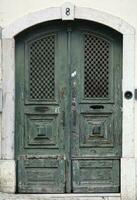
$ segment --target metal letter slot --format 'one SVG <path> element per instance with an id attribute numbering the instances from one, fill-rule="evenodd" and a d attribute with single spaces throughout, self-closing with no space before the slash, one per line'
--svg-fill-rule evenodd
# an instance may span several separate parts
<path id="1" fill-rule="evenodd" d="M 93 105 L 91 106 L 90 107 L 90 108 L 95 110 L 104 109 L 104 106 L 102 105 Z"/>
<path id="2" fill-rule="evenodd" d="M 34 109 L 38 112 L 45 112 L 49 110 L 49 108 L 47 107 L 37 107 Z"/>

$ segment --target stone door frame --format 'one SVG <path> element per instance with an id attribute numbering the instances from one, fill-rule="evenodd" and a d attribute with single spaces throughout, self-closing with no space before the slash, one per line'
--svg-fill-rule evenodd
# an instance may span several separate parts
<path id="1" fill-rule="evenodd" d="M 14 155 L 15 112 L 15 45 L 14 36 L 26 29 L 34 25 L 47 21 L 60 19 L 65 20 L 69 20 L 80 19 L 92 21 L 100 23 L 110 27 L 120 32 L 123 36 L 123 78 L 122 82 L 123 98 L 123 104 L 122 141 L 121 175 L 121 194 L 102 194 L 86 195 L 84 196 L 90 199 L 100 199 L 101 196 L 106 198 L 111 199 L 135 200 L 136 193 L 135 188 L 136 185 L 135 180 L 135 171 L 136 163 L 135 144 L 137 139 L 135 137 L 135 113 L 134 105 L 135 103 L 134 96 L 135 56 L 135 31 L 133 27 L 120 18 L 116 17 L 104 12 L 90 8 L 80 7 L 75 6 L 70 3 L 66 3 L 59 7 L 53 7 L 31 13 L 17 20 L 11 24 L 0 30 L 2 33 L 0 49 L 1 55 L 0 63 L 2 67 L 2 84 L 3 98 L 2 121 L 2 133 L 0 143 L 1 147 L 0 174 L 0 192 L 15 193 L 16 183 L 16 175 Z M 126 91 L 130 91 L 133 93 L 133 97 L 130 99 L 126 99 L 124 95 Z M 65 15 L 66 8 L 69 8 L 71 12 L 70 15 Z"/>

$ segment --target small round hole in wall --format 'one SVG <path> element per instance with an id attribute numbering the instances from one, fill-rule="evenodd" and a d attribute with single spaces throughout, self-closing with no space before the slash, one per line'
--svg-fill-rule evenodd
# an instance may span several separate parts
<path id="1" fill-rule="evenodd" d="M 125 98 L 127 99 L 131 99 L 133 97 L 133 93 L 130 91 L 126 91 L 125 94 Z"/>

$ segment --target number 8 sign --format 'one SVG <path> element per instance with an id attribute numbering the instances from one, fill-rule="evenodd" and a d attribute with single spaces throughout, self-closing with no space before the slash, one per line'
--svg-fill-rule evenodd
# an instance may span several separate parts
<path id="1" fill-rule="evenodd" d="M 70 8 L 66 8 L 66 15 L 69 16 L 70 14 Z"/>
<path id="2" fill-rule="evenodd" d="M 74 5 L 70 3 L 66 3 L 62 5 L 62 20 L 74 20 Z"/>

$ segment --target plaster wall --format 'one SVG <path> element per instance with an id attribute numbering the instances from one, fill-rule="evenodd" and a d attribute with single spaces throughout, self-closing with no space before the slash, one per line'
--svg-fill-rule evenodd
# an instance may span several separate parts
<path id="1" fill-rule="evenodd" d="M 25 14 L 49 7 L 56 7 L 60 6 L 65 2 L 67 1 L 63 0 L 15 0 L 0 0 L 0 23 L 2 27 L 3 27 L 10 23 L 14 21 L 18 18 L 24 16 Z M 137 1 L 135 0 L 108 0 L 102 0 L 104 1 L 96 0 L 67 0 L 75 5 L 81 7 L 87 7 L 92 8 L 106 12 L 119 17 L 131 24 L 133 26 L 137 28 L 137 19 L 136 21 L 137 13 L 136 14 L 137 6 Z"/>

